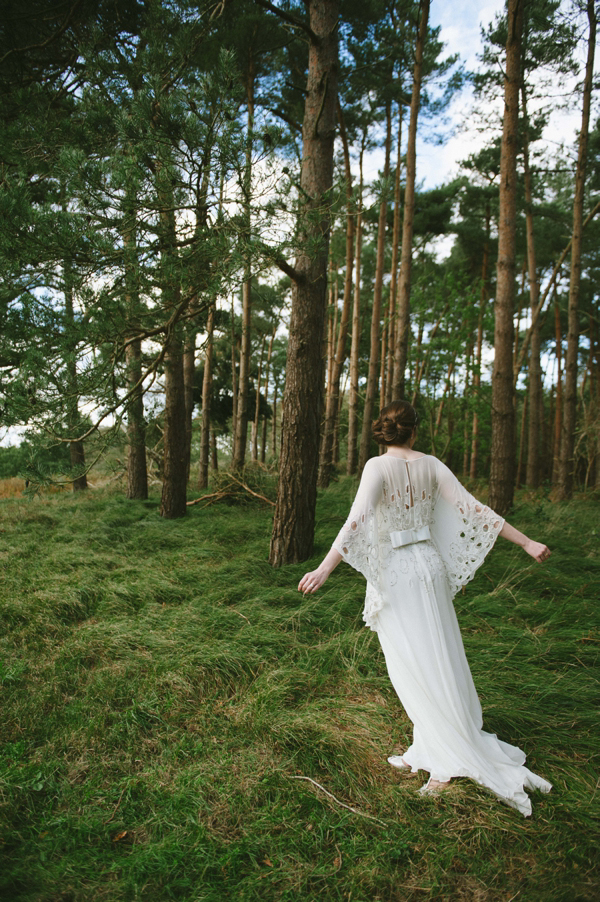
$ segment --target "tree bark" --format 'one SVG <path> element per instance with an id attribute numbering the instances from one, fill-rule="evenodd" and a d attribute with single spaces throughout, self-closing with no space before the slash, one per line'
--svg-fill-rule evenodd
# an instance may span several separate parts
<path id="1" fill-rule="evenodd" d="M 357 453 L 359 388 L 359 356 L 360 334 L 360 299 L 361 277 L 362 231 L 363 161 L 366 136 L 363 136 L 359 158 L 359 184 L 357 204 L 355 265 L 356 269 L 354 287 L 354 299 L 353 306 L 350 363 L 350 380 L 348 416 L 347 459 L 347 475 L 355 475 L 358 460 Z"/>
<path id="2" fill-rule="evenodd" d="M 75 333 L 73 269 L 71 259 L 66 258 L 63 262 L 63 288 L 65 303 L 65 320 L 66 350 L 65 359 L 67 398 L 67 425 L 71 433 L 78 433 L 81 421 L 78 405 L 78 386 L 76 357 L 77 345 Z M 71 470 L 82 471 L 85 466 L 85 453 L 83 441 L 71 441 L 69 445 Z M 83 471 L 80 475 L 75 477 L 72 482 L 72 491 L 77 492 L 87 489 L 87 476 Z M 61 184 L 61 200 L 63 212 L 67 211 L 66 191 L 65 186 Z"/>
<path id="3" fill-rule="evenodd" d="M 269 382 L 270 374 L 270 368 L 273 346 L 277 328 L 276 324 L 270 338 L 266 364 L 264 398 L 267 405 L 268 405 Z M 266 459 L 267 437 L 267 417 L 264 415 L 262 425 L 261 448 L 261 462 L 265 463 Z"/>
<path id="4" fill-rule="evenodd" d="M 594 404 L 596 431 L 595 481 L 595 486 L 596 490 L 600 490 L 600 390 L 600 330 L 596 324 L 593 330 L 593 335 L 590 336 L 590 340 L 594 347 L 594 361 L 595 359 L 593 387 L 591 392 Z"/>
<path id="5" fill-rule="evenodd" d="M 183 357 L 183 338 L 180 330 L 174 330 L 167 340 L 164 358 L 165 372 L 165 400 L 163 450 L 163 484 L 160 509 L 161 516 L 170 519 L 182 517 L 186 515 L 186 486 L 187 482 L 186 463 L 186 435 Z"/>
<path id="6" fill-rule="evenodd" d="M 346 191 L 346 245 L 344 291 L 342 311 L 328 389 L 323 439 L 322 438 L 318 486 L 324 488 L 329 485 L 334 465 L 333 455 L 334 435 L 339 413 L 339 395 L 341 374 L 346 357 L 347 337 L 352 295 L 355 233 L 356 229 L 356 213 L 354 207 L 350 158 L 348 143 L 342 111 L 338 101 L 337 109 L 344 156 Z"/>
<path id="7" fill-rule="evenodd" d="M 386 105 L 386 130 L 384 176 L 385 187 L 379 210 L 376 265 L 371 326 L 370 356 L 360 445 L 358 471 L 361 473 L 369 457 L 372 438 L 372 423 L 378 389 L 381 318 L 381 303 L 385 262 L 385 244 L 387 221 L 387 181 L 389 177 L 392 134 L 391 103 L 389 100 Z"/>
<path id="8" fill-rule="evenodd" d="M 571 497 L 573 489 L 575 440 L 577 401 L 577 382 L 579 335 L 579 295 L 580 291 L 584 196 L 592 87 L 593 81 L 597 18 L 594 0 L 587 0 L 587 11 L 589 26 L 588 49 L 583 96 L 582 124 L 579 139 L 578 161 L 575 179 L 575 197 L 574 201 L 570 283 L 569 291 L 567 348 L 565 366 L 565 385 L 560 450 L 560 462 L 556 497 L 563 500 Z"/>
<path id="9" fill-rule="evenodd" d="M 186 333 L 184 341 L 183 362 L 184 395 L 185 415 L 185 443 L 186 481 L 189 481 L 191 462 L 192 432 L 192 425 L 194 404 L 193 397 L 195 367 L 196 333 L 191 323 L 189 329 Z"/>
<path id="10" fill-rule="evenodd" d="M 529 122 L 527 112 L 527 101 L 525 85 L 523 81 L 521 87 L 523 124 L 523 147 L 525 194 L 527 251 L 528 261 L 528 271 L 533 330 L 531 340 L 529 361 L 528 398 L 529 416 L 527 421 L 527 450 L 526 485 L 536 489 L 541 482 L 540 465 L 540 440 L 543 421 L 543 398 L 541 364 L 541 339 L 539 318 L 533 322 L 533 318 L 539 299 L 539 281 L 537 271 L 533 213 L 533 197 L 529 153 Z M 525 436 L 521 435 L 521 451 Z M 519 472 L 517 484 L 521 476 Z"/>
<path id="11" fill-rule="evenodd" d="M 278 486 L 269 563 L 275 566 L 306 560 L 313 551 L 319 451 L 319 437 L 323 392 L 323 363 L 320 344 L 324 328 L 330 219 L 328 194 L 333 184 L 333 158 L 338 70 L 338 32 L 339 0 L 307 0 L 310 28 L 308 74 L 303 125 L 303 143 L 300 181 L 301 225 L 300 240 L 301 248 L 295 264 L 292 286 L 292 302 L 282 423 L 282 442 Z"/>
<path id="12" fill-rule="evenodd" d="M 513 374 L 513 358 L 515 275 L 515 245 L 517 178 L 516 168 L 518 144 L 518 106 L 521 71 L 521 47 L 524 0 L 508 0 L 508 33 L 506 49 L 505 102 L 501 155 L 501 179 L 500 184 L 497 280 L 494 342 L 495 352 L 492 382 L 492 437 L 489 505 L 502 516 L 511 508 L 514 495 L 515 458 L 515 416 Z"/>
<path id="13" fill-rule="evenodd" d="M 126 497 L 131 500 L 145 500 L 148 496 L 147 463 L 146 458 L 146 426 L 144 416 L 141 355 L 142 351 L 141 338 L 129 342 L 125 349 L 127 390 L 131 395 L 127 410 L 127 482 Z M 137 255 L 135 206 L 134 191 L 130 190 L 126 197 L 126 208 L 122 230 L 124 257 L 125 302 L 128 313 L 129 324 L 132 331 L 131 338 L 140 331 L 138 319 L 140 306 L 137 271 L 138 264 Z"/>
<path id="14" fill-rule="evenodd" d="M 216 473 L 218 470 L 218 451 L 217 447 L 216 434 L 214 429 L 211 429 L 211 450 L 212 470 Z"/>
<path id="15" fill-rule="evenodd" d="M 181 306 L 181 288 L 178 280 L 173 278 L 173 265 L 176 254 L 176 233 L 173 191 L 169 166 L 158 165 L 156 170 L 158 195 L 160 208 L 161 272 L 161 292 L 165 311 L 176 318 L 165 337 L 164 359 L 165 381 L 165 400 L 163 446 L 163 482 L 160 509 L 160 516 L 170 519 L 186 516 L 186 488 L 187 482 L 186 459 L 186 418 L 183 355 L 184 338 L 182 326 L 177 320 L 177 312 Z"/>
<path id="16" fill-rule="evenodd" d="M 525 439 L 527 432 L 526 421 L 527 423 L 527 416 L 528 396 L 526 393 L 523 398 L 521 414 L 521 418 L 519 440 L 519 447 L 517 468 L 516 477 L 516 487 L 520 489 L 522 482 L 523 463 L 524 457 Z"/>
<path id="17" fill-rule="evenodd" d="M 264 354 L 266 342 L 266 333 L 262 339 L 256 386 L 255 409 L 254 418 L 252 428 L 252 461 L 258 461 L 258 450 L 260 403 L 260 394 L 262 373 L 264 358 Z"/>
<path id="18" fill-rule="evenodd" d="M 200 459 L 198 485 L 200 489 L 207 488 L 208 481 L 210 443 L 210 411 L 212 396 L 212 363 L 215 307 L 213 303 L 209 309 L 207 323 L 207 336 L 205 350 L 202 396 L 202 418 Z"/>
<path id="19" fill-rule="evenodd" d="M 396 330 L 394 354 L 394 373 L 392 394 L 395 399 L 403 399 L 405 395 L 405 372 L 408 355 L 412 254 L 414 219 L 416 170 L 416 148 L 417 126 L 420 103 L 424 46 L 426 41 L 429 15 L 429 0 L 422 0 L 419 28 L 416 44 L 406 161 L 406 173 L 400 275 L 396 317 Z"/>
<path id="20" fill-rule="evenodd" d="M 558 483 L 560 464 L 560 451 L 562 418 L 563 414 L 562 353 L 562 331 L 560 317 L 560 311 L 558 297 L 555 292 L 554 299 L 555 350 L 557 366 L 556 395 L 553 442 L 553 453 L 552 482 L 554 487 Z"/>
<path id="21" fill-rule="evenodd" d="M 277 453 L 277 411 L 278 389 L 279 388 L 277 379 L 275 381 L 274 387 L 273 408 L 272 431 L 271 447 L 272 446 L 271 452 L 273 459 L 276 459 Z"/>
<path id="22" fill-rule="evenodd" d="M 237 400 L 238 396 L 237 387 L 236 360 L 236 355 L 237 337 L 235 331 L 235 324 L 234 301 L 232 296 L 231 303 L 231 365 L 232 387 L 232 457 L 233 455 L 233 446 L 235 442 L 235 433 L 237 421 Z"/>
<path id="23" fill-rule="evenodd" d="M 487 295 L 487 287 L 489 256 L 491 213 L 489 200 L 486 205 L 486 237 L 483 250 L 482 271 L 482 276 L 475 357 L 475 366 L 473 378 L 473 384 L 476 404 L 481 382 L 481 374 L 484 314 Z M 476 409 L 473 414 L 470 468 L 470 475 L 472 479 L 476 478 L 479 452 L 479 417 Z"/>
<path id="24" fill-rule="evenodd" d="M 392 247 L 391 274 L 388 315 L 388 340 L 386 377 L 385 381 L 386 389 L 384 400 L 385 406 L 393 401 L 394 377 L 394 362 L 397 312 L 396 307 L 398 280 L 398 264 L 400 237 L 401 194 L 400 187 L 402 133 L 403 109 L 402 103 L 400 103 L 398 117 L 398 135 L 396 169 L 395 174 L 393 228 Z"/>
<path id="25" fill-rule="evenodd" d="M 76 352 L 75 341 L 68 347 L 66 366 L 68 391 L 67 408 L 68 429 L 72 432 L 78 432 L 81 420 L 78 407 L 78 393 L 76 363 Z M 66 263 L 65 268 L 65 310 L 68 330 L 72 331 L 74 327 L 74 314 L 73 289 L 70 263 Z M 85 467 L 85 453 L 83 441 L 70 441 L 69 446 L 71 467 L 75 472 L 80 471 Z M 84 472 L 72 480 L 72 488 L 74 492 L 85 490 L 88 486 L 86 474 Z"/>
<path id="26" fill-rule="evenodd" d="M 242 289 L 242 336 L 240 356 L 240 365 L 234 436 L 232 466 L 233 470 L 241 470 L 245 462 L 247 440 L 249 372 L 250 365 L 251 335 L 252 283 L 251 261 L 248 256 L 245 263 L 244 279 Z M 250 240 L 251 218 L 252 162 L 254 111 L 254 83 L 255 79 L 254 62 L 250 51 L 246 86 L 247 90 L 247 128 L 246 165 L 243 188 L 244 196 L 243 201 L 245 224 Z"/>

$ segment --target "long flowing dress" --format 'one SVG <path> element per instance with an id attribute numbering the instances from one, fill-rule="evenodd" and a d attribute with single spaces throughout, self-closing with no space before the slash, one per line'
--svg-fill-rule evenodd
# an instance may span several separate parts
<path id="1" fill-rule="evenodd" d="M 482 729 L 482 711 L 467 661 L 452 600 L 461 587 L 471 580 L 500 533 L 504 520 L 469 494 L 443 462 L 429 455 L 407 460 L 389 453 L 367 461 L 354 504 L 333 545 L 347 562 L 366 577 L 367 587 L 363 619 L 378 635 L 391 681 L 414 727 L 413 743 L 401 758 L 414 772 L 423 768 L 434 780 L 445 781 L 458 776 L 468 777 L 493 791 L 498 797 L 527 816 L 531 814 L 531 803 L 524 789 L 550 790 L 552 785 L 525 767 L 525 753 Z"/>

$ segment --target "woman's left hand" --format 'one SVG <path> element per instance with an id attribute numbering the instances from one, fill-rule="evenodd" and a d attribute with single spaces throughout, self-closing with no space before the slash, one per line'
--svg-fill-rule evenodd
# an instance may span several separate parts
<path id="1" fill-rule="evenodd" d="M 551 554 L 551 552 L 545 544 L 534 541 L 529 538 L 523 548 L 526 552 L 538 562 L 541 563 L 548 559 Z"/>
<path id="2" fill-rule="evenodd" d="M 328 575 L 319 568 L 316 570 L 305 574 L 300 581 L 298 585 L 298 590 L 304 594 L 310 594 L 316 592 L 325 582 Z"/>

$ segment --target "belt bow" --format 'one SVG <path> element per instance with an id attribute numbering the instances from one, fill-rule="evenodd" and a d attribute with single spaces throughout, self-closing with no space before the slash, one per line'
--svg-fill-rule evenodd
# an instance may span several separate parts
<path id="1" fill-rule="evenodd" d="M 391 531 L 390 536 L 392 547 L 396 548 L 415 543 L 430 540 L 431 537 L 429 524 L 419 528 L 415 528 L 399 531 Z"/>

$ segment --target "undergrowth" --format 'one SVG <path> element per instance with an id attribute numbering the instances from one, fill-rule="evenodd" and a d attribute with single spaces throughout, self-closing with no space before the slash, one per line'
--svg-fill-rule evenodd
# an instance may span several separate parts
<path id="1" fill-rule="evenodd" d="M 0 675 L 2 718 L 0 741 L 0 898 L 12 902 L 37 902 L 291 900 L 464 900 L 470 902 L 590 902 L 598 898 L 598 682 L 600 557 L 597 502 L 581 500 L 565 504 L 524 501 L 510 520 L 554 550 L 548 565 L 538 567 L 517 548 L 501 541 L 456 604 L 467 652 L 483 705 L 486 728 L 527 751 L 529 766 L 555 784 L 549 796 L 533 795 L 534 816 L 528 820 L 470 781 L 457 780 L 443 796 L 423 799 L 414 791 L 423 781 L 389 769 L 385 757 L 410 743 L 410 726 L 391 688 L 375 635 L 361 626 L 363 579 L 342 564 L 319 594 L 304 599 L 295 589 L 300 577 L 324 555 L 347 512 L 355 485 L 343 478 L 320 497 L 314 560 L 274 571 L 266 562 L 273 510 L 254 501 L 238 506 L 191 507 L 183 521 L 162 521 L 157 498 L 131 503 L 109 491 L 1 502 Z"/>

